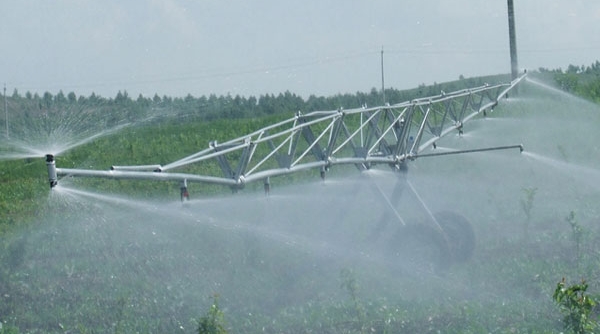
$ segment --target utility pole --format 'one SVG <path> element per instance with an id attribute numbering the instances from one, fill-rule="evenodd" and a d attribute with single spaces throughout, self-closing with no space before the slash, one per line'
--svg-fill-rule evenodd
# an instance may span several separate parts
<path id="1" fill-rule="evenodd" d="M 510 50 L 511 64 L 511 79 L 514 80 L 518 77 L 518 66 L 517 53 L 516 38 L 515 21 L 513 4 L 513 0 L 507 0 L 508 10 L 509 37 Z"/>
<path id="2" fill-rule="evenodd" d="M 8 140 L 9 138 L 9 133 L 8 116 L 7 105 L 6 88 L 6 84 L 4 84 L 4 91 L 3 89 L 4 95 L 4 104 L 5 114 L 6 132 L 6 136 Z"/>
<path id="3" fill-rule="evenodd" d="M 384 52 L 383 47 L 382 45 L 381 54 L 381 77 L 382 93 L 383 105 L 385 105 L 386 101 L 385 94 L 384 75 L 384 61 L 383 56 Z"/>

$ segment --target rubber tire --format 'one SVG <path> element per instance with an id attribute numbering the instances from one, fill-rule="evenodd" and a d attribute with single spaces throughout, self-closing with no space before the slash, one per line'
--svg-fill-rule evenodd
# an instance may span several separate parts
<path id="1" fill-rule="evenodd" d="M 457 213 L 449 211 L 442 211 L 435 214 L 434 215 L 438 223 L 444 231 L 453 263 L 463 263 L 469 260 L 472 256 L 474 252 L 476 244 L 476 239 L 473 227 L 465 217 Z"/>

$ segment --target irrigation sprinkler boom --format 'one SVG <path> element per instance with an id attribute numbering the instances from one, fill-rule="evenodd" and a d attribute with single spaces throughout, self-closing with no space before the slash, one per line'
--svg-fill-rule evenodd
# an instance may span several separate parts
<path id="1" fill-rule="evenodd" d="M 446 269 L 450 264 L 467 261 L 474 251 L 475 239 L 474 230 L 466 217 L 454 212 L 433 212 L 427 205 L 406 177 L 407 162 L 420 158 L 494 150 L 515 149 L 523 150 L 523 145 L 498 146 L 457 151 L 423 152 L 428 147 L 436 148 L 436 141 L 452 132 L 463 133 L 465 124 L 479 113 L 485 114 L 495 108 L 502 98 L 523 79 L 524 75 L 507 84 L 488 85 L 395 104 L 346 110 L 318 111 L 305 114 L 298 112 L 292 117 L 238 138 L 221 143 L 212 140 L 206 149 L 165 165 L 152 164 L 133 166 L 114 165 L 108 170 L 69 169 L 56 167 L 55 157 L 50 153 L 46 157 L 50 187 L 54 188 L 58 183 L 58 176 L 71 176 L 179 182 L 182 202 L 189 199 L 188 186 L 190 182 L 224 185 L 235 191 L 252 182 L 263 181 L 265 194 L 269 194 L 271 187 L 271 177 L 317 168 L 322 179 L 330 168 L 336 165 L 353 165 L 363 172 L 378 164 L 388 166 L 397 172 L 396 184 L 389 197 L 374 181 L 369 184 L 376 197 L 381 197 L 383 206 L 381 219 L 373 226 L 368 239 L 372 245 L 384 247 L 384 256 L 404 263 L 425 264 L 436 271 Z M 405 189 L 413 193 L 425 213 L 425 220 L 405 221 L 396 207 Z M 210 175 L 198 171 L 217 171 Z M 400 226 L 388 223 L 393 221 L 399 222 Z M 395 233 L 389 229 L 397 229 Z"/>
<path id="2" fill-rule="evenodd" d="M 179 181 L 182 185 L 182 199 L 184 190 L 187 197 L 187 182 L 194 182 L 224 185 L 236 190 L 252 182 L 263 181 L 268 190 L 270 178 L 309 169 L 320 169 L 321 177 L 334 165 L 352 164 L 361 170 L 370 169 L 373 165 L 384 164 L 398 170 L 409 160 L 424 157 L 491 150 L 517 148 L 523 150 L 522 145 L 516 145 L 439 153 L 421 154 L 426 147 L 434 146 L 438 139 L 454 131 L 462 133 L 464 124 L 480 113 L 493 110 L 502 98 L 524 78 L 524 74 L 509 83 L 477 87 L 404 102 L 398 104 L 345 110 L 317 111 L 304 114 L 299 112 L 290 118 L 238 138 L 221 143 L 212 140 L 206 149 L 165 165 L 112 166 L 110 170 L 97 170 L 57 168 L 53 155 L 48 154 L 46 158 L 50 188 L 57 186 L 59 176 L 70 176 L 167 181 Z M 194 172 L 194 164 L 216 163 L 222 173 L 213 175 L 203 175 Z"/>

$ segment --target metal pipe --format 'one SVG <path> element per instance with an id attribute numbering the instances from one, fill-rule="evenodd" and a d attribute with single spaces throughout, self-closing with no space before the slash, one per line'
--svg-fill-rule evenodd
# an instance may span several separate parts
<path id="1" fill-rule="evenodd" d="M 116 165 L 111 166 L 110 170 L 129 171 L 162 171 L 162 166 L 158 164 L 154 165 L 148 165 L 128 166 L 114 166 Z"/>
<path id="2" fill-rule="evenodd" d="M 180 173 L 152 172 L 138 171 L 118 171 L 116 170 L 110 171 L 76 169 L 56 168 L 56 174 L 64 176 L 87 177 L 94 177 L 112 179 L 150 180 L 163 181 L 181 181 L 185 179 L 189 182 L 193 182 L 215 184 L 219 184 L 227 186 L 237 186 L 239 185 L 237 180 L 212 176 L 206 176 L 190 174 Z"/>
<path id="3" fill-rule="evenodd" d="M 522 153 L 524 149 L 523 144 L 518 145 L 500 146 L 496 147 L 484 148 L 455 151 L 443 152 L 423 154 L 414 155 L 410 158 L 414 159 L 424 157 L 430 157 L 446 155 L 460 154 L 467 153 L 480 152 L 496 150 L 501 150 L 508 149 L 519 148 L 520 152 Z"/>
<path id="4" fill-rule="evenodd" d="M 48 170 L 48 174 L 49 184 L 51 189 L 55 187 L 58 183 L 57 176 L 56 166 L 54 158 L 55 157 L 51 154 L 47 154 L 46 157 L 46 163 Z"/>

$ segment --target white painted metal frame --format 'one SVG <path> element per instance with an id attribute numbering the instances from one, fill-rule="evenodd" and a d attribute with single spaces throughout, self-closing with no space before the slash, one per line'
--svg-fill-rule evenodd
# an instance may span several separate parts
<path id="1" fill-rule="evenodd" d="M 407 161 L 420 157 L 419 153 L 442 137 L 454 131 L 461 131 L 464 124 L 480 113 L 494 108 L 508 92 L 524 78 L 525 74 L 509 83 L 477 87 L 404 102 L 398 104 L 345 110 L 317 111 L 304 114 L 298 111 L 293 117 L 223 143 L 210 142 L 208 148 L 163 166 L 155 164 L 139 166 L 113 166 L 109 171 L 62 168 L 56 168 L 53 156 L 47 158 L 51 187 L 57 184 L 57 176 L 72 176 L 120 179 L 139 179 L 163 181 L 196 182 L 225 185 L 238 190 L 249 182 L 262 181 L 267 183 L 270 177 L 288 174 L 303 170 L 319 168 L 323 173 L 334 165 L 352 164 L 361 169 L 368 169 L 377 164 L 386 164 L 395 169 Z M 186 171 L 192 165 L 206 163 L 213 160 L 217 161 L 221 171 L 221 175 L 200 175 Z"/>

